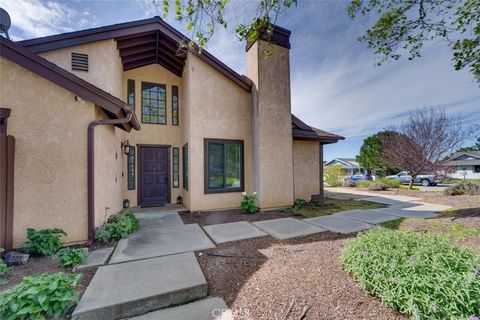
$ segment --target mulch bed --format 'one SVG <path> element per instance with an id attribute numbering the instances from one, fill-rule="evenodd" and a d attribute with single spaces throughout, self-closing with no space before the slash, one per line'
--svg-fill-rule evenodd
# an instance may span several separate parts
<path id="1" fill-rule="evenodd" d="M 60 272 L 67 273 L 71 273 L 71 272 L 61 267 L 58 259 L 51 256 L 45 257 L 30 257 L 28 263 L 24 265 L 12 267 L 15 269 L 1 277 L 9 281 L 9 282 L 3 285 L 0 285 L 0 293 L 21 282 L 23 277 L 45 273 L 51 274 Z M 82 272 L 83 276 L 82 281 L 76 289 L 80 296 L 83 294 L 94 275 L 97 269 L 90 269 Z"/>
<path id="2" fill-rule="evenodd" d="M 202 226 L 242 221 L 252 222 L 273 219 L 291 217 L 298 218 L 291 212 L 285 212 L 278 210 L 259 212 L 252 214 L 245 213 L 245 211 L 241 209 L 233 209 L 229 210 L 209 211 L 192 212 L 188 211 L 179 212 L 181 219 L 185 224 L 196 223 Z"/>
<path id="3" fill-rule="evenodd" d="M 363 292 L 352 277 L 343 271 L 337 261 L 346 240 L 354 235 L 345 236 L 326 232 L 281 242 L 270 237 L 265 237 L 228 243 L 197 253 L 198 259 L 209 285 L 209 295 L 222 297 L 238 319 L 386 319 L 408 319 L 404 316 L 384 305 L 377 299 Z"/>

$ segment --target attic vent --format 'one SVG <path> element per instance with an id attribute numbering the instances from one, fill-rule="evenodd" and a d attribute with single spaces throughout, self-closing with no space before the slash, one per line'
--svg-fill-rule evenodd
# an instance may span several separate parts
<path id="1" fill-rule="evenodd" d="M 71 57 L 72 57 L 71 62 L 72 60 L 72 70 L 83 71 L 89 72 L 88 71 L 88 56 L 87 54 L 75 53 L 72 52 Z"/>

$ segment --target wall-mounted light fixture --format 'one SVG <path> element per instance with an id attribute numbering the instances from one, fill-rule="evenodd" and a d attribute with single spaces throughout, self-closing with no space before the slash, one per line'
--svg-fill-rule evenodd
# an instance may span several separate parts
<path id="1" fill-rule="evenodd" d="M 130 149 L 129 140 L 125 140 L 125 141 L 121 143 L 121 148 L 122 148 L 124 153 L 127 155 L 130 153 Z"/>
<path id="2" fill-rule="evenodd" d="M 74 100 L 77 102 L 79 102 L 83 104 L 85 103 L 85 100 L 82 98 L 78 96 L 74 96 Z"/>

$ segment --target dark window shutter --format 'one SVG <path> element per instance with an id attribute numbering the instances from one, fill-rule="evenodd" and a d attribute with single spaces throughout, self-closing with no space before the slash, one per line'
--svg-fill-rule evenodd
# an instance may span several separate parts
<path id="1" fill-rule="evenodd" d="M 75 53 L 72 52 L 71 56 L 72 60 L 72 70 L 80 71 L 84 71 L 88 72 L 88 58 L 89 58 L 87 54 Z"/>

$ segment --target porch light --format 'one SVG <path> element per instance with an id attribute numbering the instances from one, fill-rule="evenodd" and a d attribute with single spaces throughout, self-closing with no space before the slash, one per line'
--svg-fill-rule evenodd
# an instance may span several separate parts
<path id="1" fill-rule="evenodd" d="M 130 149 L 129 140 L 125 140 L 125 141 L 121 143 L 121 146 L 123 149 L 124 154 L 129 155 L 130 151 Z"/>

